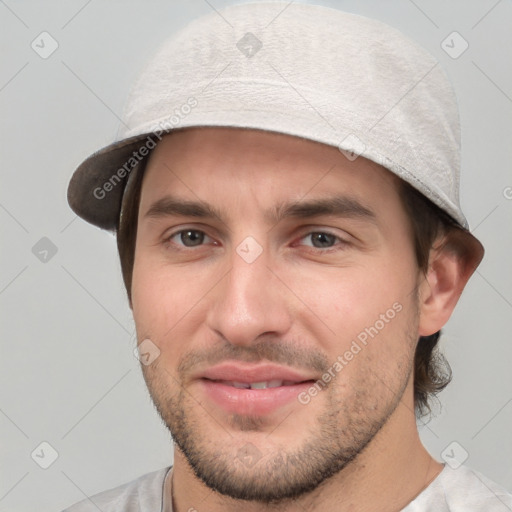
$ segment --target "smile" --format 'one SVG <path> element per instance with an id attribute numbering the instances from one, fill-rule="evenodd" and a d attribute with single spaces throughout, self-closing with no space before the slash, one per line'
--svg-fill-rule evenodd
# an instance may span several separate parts
<path id="1" fill-rule="evenodd" d="M 215 381 L 227 386 L 231 386 L 238 389 L 260 389 L 277 388 L 283 386 L 292 386 L 298 383 L 294 381 L 290 381 L 278 380 L 274 379 L 274 380 L 258 382 L 253 382 L 249 383 L 245 382 L 227 381 Z"/>
<path id="2" fill-rule="evenodd" d="M 205 401 L 219 407 L 223 414 L 262 416 L 283 411 L 298 404 L 297 397 L 316 381 L 318 376 L 308 372 L 268 362 L 262 362 L 257 364 L 234 361 L 225 361 L 193 376 L 194 381 L 199 388 L 199 393 L 204 396 Z"/>

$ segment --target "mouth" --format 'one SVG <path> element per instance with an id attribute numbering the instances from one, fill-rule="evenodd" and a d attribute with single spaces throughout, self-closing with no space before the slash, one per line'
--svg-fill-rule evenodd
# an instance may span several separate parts
<path id="1" fill-rule="evenodd" d="M 285 380 L 279 380 L 273 379 L 273 380 L 257 382 L 241 382 L 221 380 L 216 380 L 211 382 L 216 382 L 222 384 L 226 386 L 230 386 L 239 389 L 263 389 L 276 388 L 284 386 L 292 386 L 302 383 L 300 382 Z M 303 381 L 306 382 L 313 382 L 311 381 Z"/>
<path id="2" fill-rule="evenodd" d="M 195 379 L 199 383 L 201 390 L 206 396 L 207 400 L 218 406 L 224 413 L 241 415 L 262 416 L 270 414 L 293 405 L 298 402 L 298 395 L 312 385 L 317 379 L 313 375 L 301 372 L 290 368 L 272 364 L 245 364 L 237 363 L 224 363 L 208 369 Z"/>

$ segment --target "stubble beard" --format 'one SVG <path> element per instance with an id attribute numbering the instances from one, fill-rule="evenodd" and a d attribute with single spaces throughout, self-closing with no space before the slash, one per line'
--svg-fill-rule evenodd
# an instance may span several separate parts
<path id="1" fill-rule="evenodd" d="M 334 378 L 316 400 L 324 399 L 325 405 L 299 447 L 270 446 L 267 452 L 255 450 L 260 455 L 254 463 L 244 464 L 240 455 L 239 439 L 243 438 L 240 433 L 249 432 L 245 446 L 254 447 L 258 442 L 250 443 L 251 435 L 257 435 L 260 440 L 265 427 L 265 421 L 260 418 L 231 416 L 225 430 L 190 396 L 188 391 L 156 361 L 149 367 L 142 366 L 144 377 L 155 407 L 196 476 L 210 488 L 230 498 L 269 504 L 277 504 L 306 495 L 351 464 L 363 451 L 386 423 L 397 407 L 403 395 L 412 372 L 412 354 L 406 353 L 384 376 L 379 376 L 369 367 L 363 368 L 357 381 L 352 383 L 350 396 L 342 396 Z M 413 347 L 412 331 L 406 330 L 404 342 Z M 236 443 L 228 433 L 228 428 L 237 433 Z"/>

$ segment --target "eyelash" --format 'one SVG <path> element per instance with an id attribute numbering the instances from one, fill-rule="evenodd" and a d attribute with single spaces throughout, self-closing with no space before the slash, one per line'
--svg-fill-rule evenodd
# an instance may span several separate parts
<path id="1" fill-rule="evenodd" d="M 185 246 L 184 244 L 180 244 L 172 241 L 172 239 L 185 233 L 190 232 L 198 233 L 202 234 L 206 238 L 213 239 L 202 230 L 194 228 L 184 228 L 186 229 L 181 229 L 166 236 L 164 240 L 164 244 L 168 245 L 173 244 L 179 247 L 183 250 L 193 249 L 196 247 L 200 247 L 206 244 L 202 243 L 197 246 Z"/>
<path id="2" fill-rule="evenodd" d="M 319 251 L 325 253 L 341 250 L 346 247 L 350 243 L 334 233 L 326 230 L 317 230 L 315 231 L 311 231 L 299 238 L 298 241 L 303 240 L 314 235 L 326 235 L 334 238 L 334 245 L 327 247 L 316 247 L 312 245 L 301 244 L 309 250 L 317 252 Z"/>
<path id="3" fill-rule="evenodd" d="M 335 239 L 333 245 L 328 247 L 315 247 L 312 245 L 300 244 L 293 242 L 292 246 L 302 245 L 312 251 L 325 253 L 337 250 L 341 250 L 350 244 L 350 242 L 327 230 L 313 230 L 306 233 L 296 240 L 300 241 L 317 234 L 326 235 Z M 175 237 L 180 236 L 187 232 L 193 232 L 197 234 L 200 234 L 206 238 L 213 240 L 213 238 L 206 234 L 206 232 L 202 230 L 193 228 L 186 228 L 172 233 L 165 237 L 164 242 L 167 246 L 172 244 L 180 248 L 179 250 L 192 250 L 198 247 L 202 247 L 205 245 L 204 240 L 197 246 L 187 246 L 182 243 L 177 243 L 172 241 Z M 213 245 L 218 245 L 218 243 L 214 243 Z"/>

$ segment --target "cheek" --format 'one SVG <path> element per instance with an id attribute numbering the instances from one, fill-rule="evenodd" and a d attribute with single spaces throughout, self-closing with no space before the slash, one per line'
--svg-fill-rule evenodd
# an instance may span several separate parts
<path id="1" fill-rule="evenodd" d="M 353 400 L 368 408 L 380 409 L 390 402 L 407 380 L 414 357 L 414 349 L 417 338 L 418 312 L 414 296 L 410 291 L 410 280 L 387 278 L 383 284 L 369 270 L 361 275 L 354 275 L 335 286 L 331 285 L 329 293 L 325 295 L 324 307 L 328 308 L 331 302 L 331 314 L 324 316 L 325 321 L 335 333 L 324 340 L 324 349 L 333 365 L 332 370 L 338 376 L 334 387 L 337 398 L 343 403 Z"/>
<path id="2" fill-rule="evenodd" d="M 201 325 L 201 317 L 205 314 L 202 302 L 208 288 L 200 278 L 194 278 L 188 273 L 175 269 L 171 270 L 160 262 L 148 260 L 144 261 L 136 258 L 133 275 L 132 288 L 132 299 L 133 313 L 138 339 L 150 338 L 161 350 L 169 353 L 179 351 L 185 344 L 168 341 L 189 338 L 192 332 L 185 332 L 185 329 L 191 330 Z"/>
<path id="3" fill-rule="evenodd" d="M 289 274 L 286 281 L 294 292 L 304 303 L 306 308 L 315 314 L 310 316 L 309 328 L 318 333 L 322 327 L 325 332 L 325 325 L 331 331 L 333 343 L 339 344 L 342 348 L 361 333 L 363 338 L 366 329 L 376 326 L 379 331 L 389 332 L 395 329 L 402 330 L 404 326 L 403 321 L 411 315 L 411 302 L 414 297 L 413 291 L 415 286 L 414 265 L 408 265 L 405 261 L 399 265 L 391 260 L 387 261 L 381 258 L 375 258 L 365 264 L 342 268 L 303 268 L 295 275 Z"/>
<path id="4" fill-rule="evenodd" d="M 414 356 L 414 349 L 417 331 L 418 313 L 414 290 L 414 266 L 390 264 L 381 267 L 372 272 L 370 269 L 356 281 L 352 283 L 352 302 L 346 305 L 346 316 L 352 320 L 349 331 L 351 350 L 360 350 L 353 368 L 362 375 L 361 368 L 368 370 L 376 379 L 391 383 L 401 375 L 405 375 Z"/>

